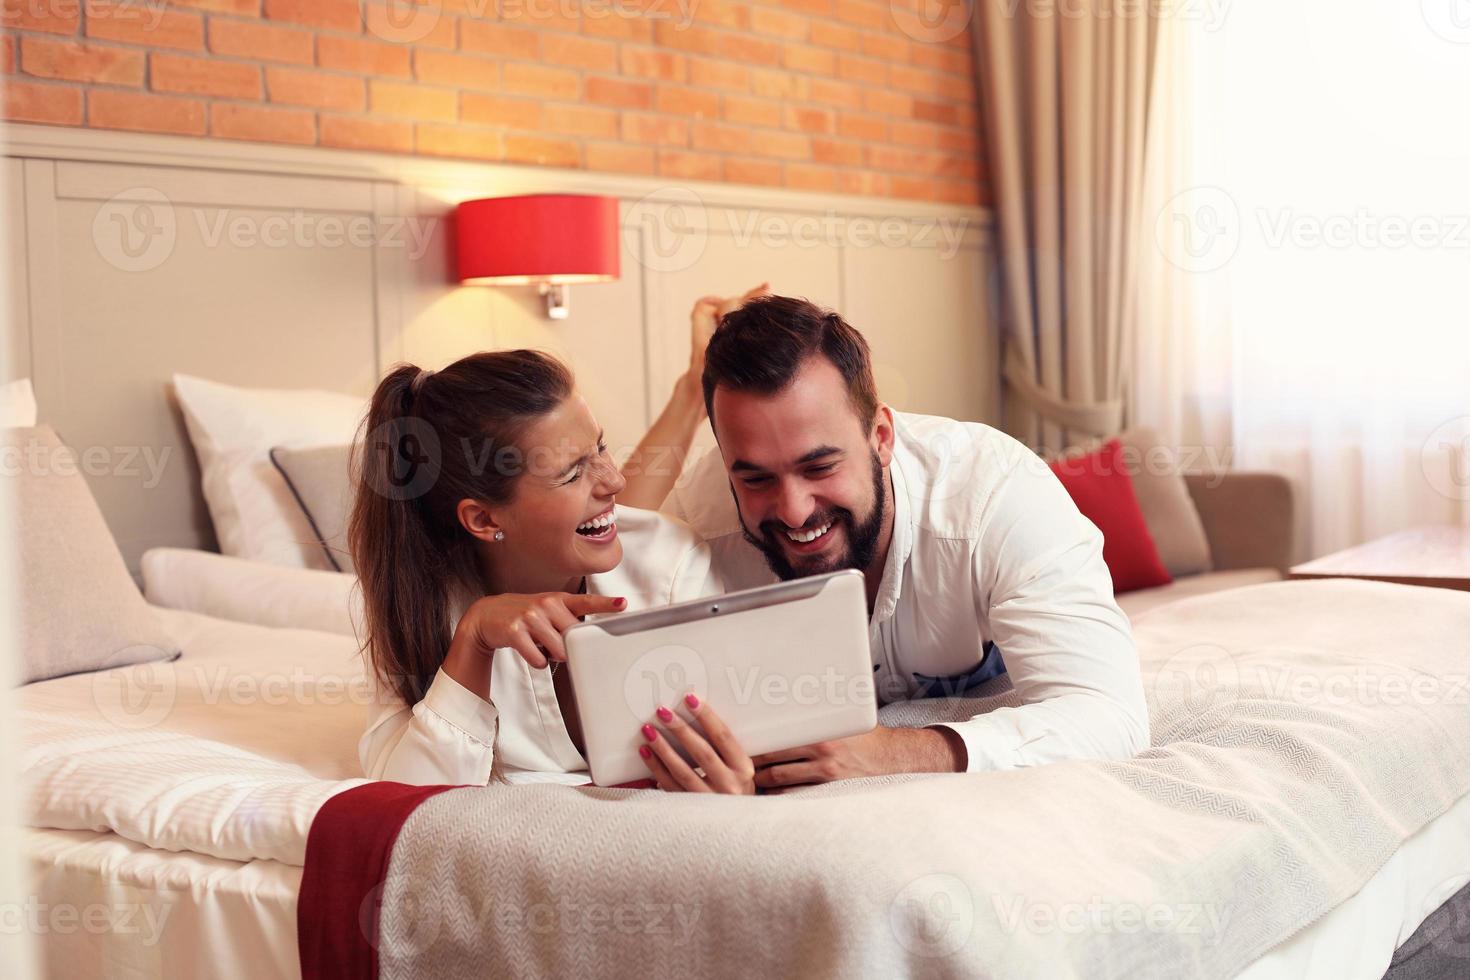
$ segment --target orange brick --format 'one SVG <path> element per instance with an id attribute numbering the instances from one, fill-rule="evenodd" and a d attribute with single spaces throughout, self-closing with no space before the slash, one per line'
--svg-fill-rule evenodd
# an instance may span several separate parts
<path id="1" fill-rule="evenodd" d="M 586 101 L 593 104 L 632 109 L 650 109 L 653 101 L 653 90 L 651 84 L 596 77 L 585 79 Z"/>
<path id="2" fill-rule="evenodd" d="M 658 111 L 672 114 L 693 116 L 697 118 L 716 118 L 720 113 L 720 95 L 703 90 L 677 86 L 666 85 L 657 87 L 656 96 L 656 107 Z"/>
<path id="3" fill-rule="evenodd" d="M 416 152 L 430 155 L 459 157 L 486 160 L 498 160 L 504 157 L 504 139 L 501 133 L 495 130 L 474 128 L 461 125 L 450 125 L 419 123 L 416 130 Z"/>
<path id="4" fill-rule="evenodd" d="M 550 2 L 546 0 L 498 0 L 498 13 L 501 20 L 540 30 L 576 33 L 581 29 L 581 14 L 573 4 Z"/>
<path id="5" fill-rule="evenodd" d="M 462 19 L 459 28 L 461 50 L 532 61 L 538 57 L 538 35 L 534 32 L 521 27 L 507 26 L 499 22 Z"/>
<path id="6" fill-rule="evenodd" d="M 751 12 L 747 6 L 734 0 L 696 0 L 690 7 L 695 21 L 743 31 L 751 27 Z"/>
<path id="7" fill-rule="evenodd" d="M 883 141 L 888 138 L 888 122 L 877 116 L 858 115 L 843 113 L 838 120 L 838 132 L 845 137 L 874 142 Z"/>
<path id="8" fill-rule="evenodd" d="M 498 61 L 483 57 L 416 48 L 413 57 L 415 76 L 420 81 L 469 89 L 496 91 L 500 86 L 500 65 Z"/>
<path id="9" fill-rule="evenodd" d="M 757 155 L 783 159 L 800 160 L 808 159 L 811 154 L 810 138 L 804 134 L 777 132 L 762 132 L 758 138 L 750 142 L 747 151 Z"/>
<path id="10" fill-rule="evenodd" d="M 904 38 L 890 33 L 886 34 L 867 33 L 862 36 L 862 54 L 893 62 L 906 63 L 910 61 L 911 43 Z"/>
<path id="11" fill-rule="evenodd" d="M 737 92 L 748 91 L 750 84 L 750 71 L 743 65 L 732 62 L 691 56 L 688 60 L 689 80 L 693 85 Z"/>
<path id="12" fill-rule="evenodd" d="M 751 89 L 754 94 L 761 97 L 805 101 L 809 92 L 809 79 L 786 71 L 766 69 L 753 69 L 751 73 Z"/>
<path id="13" fill-rule="evenodd" d="M 221 13 L 227 13 L 245 16 L 259 16 L 260 6 L 260 0 L 171 0 L 171 5 L 187 7 Z"/>
<path id="14" fill-rule="evenodd" d="M 849 142 L 820 137 L 814 137 L 812 141 L 812 158 L 815 162 L 849 166 L 862 165 L 864 158 L 864 145 L 856 142 Z"/>
<path id="15" fill-rule="evenodd" d="M 197 14 L 167 10 L 141 4 L 125 4 L 111 0 L 86 0 L 86 34 L 88 38 L 131 43 L 157 48 L 197 51 L 203 50 L 204 33 L 203 18 Z"/>
<path id="16" fill-rule="evenodd" d="M 845 80 L 863 82 L 883 86 L 887 81 L 887 65 L 880 60 L 845 54 L 838 57 L 837 76 Z"/>
<path id="17" fill-rule="evenodd" d="M 211 18 L 208 25 L 208 47 L 211 52 L 222 55 L 254 59 L 302 64 L 310 64 L 313 59 L 313 36 L 308 31 L 258 22 Z"/>
<path id="18" fill-rule="evenodd" d="M 906 147 L 875 145 L 869 145 L 866 149 L 868 166 L 875 169 L 891 171 L 914 175 L 929 175 L 938 174 L 945 164 L 945 157 L 941 154 Z"/>
<path id="19" fill-rule="evenodd" d="M 890 12 L 888 3 L 880 5 L 860 0 L 834 0 L 833 15 L 843 22 L 879 30 L 888 29 Z"/>
<path id="20" fill-rule="evenodd" d="M 869 90 L 864 92 L 864 107 L 866 111 L 904 117 L 910 117 L 912 113 L 912 97 L 884 90 Z"/>
<path id="21" fill-rule="evenodd" d="M 831 167 L 804 164 L 790 163 L 785 167 L 785 182 L 787 186 L 803 190 L 826 191 L 836 191 L 838 184 L 838 171 Z"/>
<path id="22" fill-rule="evenodd" d="M 666 116 L 624 113 L 622 117 L 622 138 L 630 142 L 668 145 L 689 145 L 689 124 L 680 119 Z"/>
<path id="23" fill-rule="evenodd" d="M 784 121 L 786 128 L 809 133 L 829 134 L 835 132 L 835 118 L 831 110 L 797 106 L 785 106 Z"/>
<path id="24" fill-rule="evenodd" d="M 82 121 L 82 89 L 73 86 L 40 84 L 9 80 L 0 88 L 3 99 L 4 118 L 15 121 L 67 125 L 80 125 Z"/>
<path id="25" fill-rule="evenodd" d="M 507 63 L 502 66 L 504 90 L 509 93 L 527 95 L 556 100 L 574 100 L 578 98 L 580 84 L 579 75 L 566 69 L 550 68 L 532 64 Z"/>
<path id="26" fill-rule="evenodd" d="M 698 149 L 713 152 L 736 153 L 748 153 L 765 138 L 765 134 L 754 134 L 749 130 L 741 126 L 709 122 L 696 122 L 692 128 L 690 145 Z"/>
<path id="27" fill-rule="evenodd" d="M 540 38 L 540 57 L 545 62 L 587 70 L 609 72 L 618 70 L 618 46 L 613 42 L 591 39 L 570 35 L 547 33 Z"/>
<path id="28" fill-rule="evenodd" d="M 256 66 L 244 63 L 153 52 L 150 56 L 150 83 L 153 91 L 203 95 L 225 98 L 256 99 L 261 98 L 261 70 Z"/>
<path id="29" fill-rule="evenodd" d="M 788 69 L 815 74 L 832 75 L 836 73 L 836 54 L 830 50 L 809 45 L 789 44 L 785 46 L 783 62 Z"/>
<path id="30" fill-rule="evenodd" d="M 834 0 L 781 0 L 781 5 L 789 9 L 815 17 L 832 17 L 834 12 Z"/>
<path id="31" fill-rule="evenodd" d="M 937 187 L 935 182 L 929 179 L 899 175 L 892 175 L 889 182 L 892 196 L 906 199 L 935 200 L 937 195 Z"/>
<path id="32" fill-rule="evenodd" d="M 149 94 L 100 89 L 87 92 L 88 125 L 99 128 L 196 135 L 204 135 L 206 128 L 205 103 L 201 100 L 169 97 Z"/>
<path id="33" fill-rule="evenodd" d="M 320 119 L 320 142 L 324 146 L 352 149 L 411 152 L 415 143 L 412 123 L 375 119 L 367 117 L 322 115 Z"/>
<path id="34" fill-rule="evenodd" d="M 461 119 L 470 123 L 533 130 L 542 126 L 542 105 L 538 100 L 509 98 L 466 92 L 461 94 L 460 105 Z"/>
<path id="35" fill-rule="evenodd" d="M 957 51 L 925 44 L 916 44 L 911 47 L 911 60 L 914 65 L 961 75 L 969 75 L 973 72 L 972 60 L 968 48 Z"/>
<path id="36" fill-rule="evenodd" d="M 271 102 L 345 111 L 359 111 L 365 108 L 366 101 L 364 80 L 350 76 L 268 66 L 265 79 L 268 97 Z"/>
<path id="37" fill-rule="evenodd" d="M 723 104 L 723 118 L 730 122 L 769 127 L 777 127 L 781 125 L 782 115 L 782 103 L 772 100 L 731 96 L 725 96 Z"/>
<path id="38" fill-rule="evenodd" d="M 619 116 L 615 110 L 576 105 L 547 104 L 542 107 L 543 123 L 545 129 L 558 134 L 611 138 L 617 138 L 619 130 Z"/>
<path id="39" fill-rule="evenodd" d="M 16 62 L 16 39 L 10 35 L 0 36 L 0 73 L 9 74 L 14 73 Z"/>
<path id="40" fill-rule="evenodd" d="M 960 78 L 938 75 L 935 82 L 935 87 L 939 96 L 946 99 L 973 104 L 978 101 L 978 94 L 975 77 Z"/>
<path id="41" fill-rule="evenodd" d="M 264 0 L 264 16 L 271 20 L 280 20 L 315 27 L 350 32 L 360 32 L 362 27 L 361 14 L 356 0 Z"/>
<path id="42" fill-rule="evenodd" d="M 723 175 L 722 158 L 714 155 L 682 150 L 662 149 L 658 155 L 658 173 L 663 176 L 714 181 L 721 180 Z"/>
<path id="43" fill-rule="evenodd" d="M 916 119 L 938 123 L 953 124 L 957 121 L 957 110 L 953 104 L 932 102 L 916 99 L 913 103 L 913 114 Z"/>
<path id="44" fill-rule="evenodd" d="M 814 44 L 848 52 L 858 52 L 861 48 L 862 33 L 853 28 L 825 21 L 818 20 L 811 23 L 810 41 Z"/>
<path id="45" fill-rule="evenodd" d="M 369 99 L 370 109 L 373 114 L 410 118 L 427 121 L 452 122 L 458 118 L 458 95 L 454 90 L 429 88 L 425 86 L 373 79 L 369 81 Z"/>
<path id="46" fill-rule="evenodd" d="M 978 155 L 980 148 L 980 142 L 978 134 L 972 131 L 954 128 L 943 128 L 940 133 L 940 139 L 938 144 L 941 149 L 974 155 Z"/>
<path id="47" fill-rule="evenodd" d="M 889 64 L 888 69 L 888 82 L 891 87 L 922 95 L 936 95 L 941 93 L 941 76 L 936 73 L 903 65 Z"/>
<path id="48" fill-rule="evenodd" d="M 364 2 L 362 9 L 363 23 L 366 33 L 384 41 L 418 48 L 423 47 L 454 48 L 456 44 L 456 18 L 445 14 L 437 3 L 415 3 L 410 0 L 386 0 L 386 2 Z"/>
<path id="49" fill-rule="evenodd" d="M 729 58 L 750 64 L 775 65 L 781 62 L 782 42 L 764 40 L 728 31 L 699 27 L 680 28 L 677 22 L 672 20 L 661 20 L 656 24 L 655 39 L 660 46 L 698 54 Z M 696 5 L 702 9 L 704 0 Z"/>
<path id="50" fill-rule="evenodd" d="M 756 7 L 750 11 L 750 28 L 757 33 L 777 36 L 787 40 L 800 41 L 806 40 L 810 32 L 811 22 L 807 17 L 776 8 Z"/>
<path id="51" fill-rule="evenodd" d="M 687 62 L 685 56 L 675 53 L 661 50 L 623 47 L 621 58 L 621 73 L 626 76 L 635 76 L 664 81 L 683 82 L 687 76 Z"/>
<path id="52" fill-rule="evenodd" d="M 143 80 L 145 63 L 144 54 L 140 51 L 68 41 L 55 41 L 38 37 L 26 36 L 21 38 L 21 69 L 23 73 L 45 78 L 126 86 L 140 86 Z"/>
<path id="53" fill-rule="evenodd" d="M 591 7 L 582 11 L 581 29 L 585 34 L 636 42 L 650 42 L 654 35 L 653 20 L 627 15 L 620 11 L 629 8 L 630 3 L 603 7 Z M 589 169 L 612 169 L 608 168 L 593 168 L 589 162 Z"/>
<path id="54" fill-rule="evenodd" d="M 845 193 L 884 196 L 889 194 L 889 180 L 888 175 L 875 172 L 846 169 L 839 173 L 838 180 L 839 190 Z"/>
<path id="55" fill-rule="evenodd" d="M 225 103 L 215 103 L 210 108 L 210 135 L 222 138 L 307 145 L 316 143 L 316 127 L 314 114 L 305 110 Z"/>
<path id="56" fill-rule="evenodd" d="M 382 76 L 409 77 L 411 73 L 410 66 L 410 49 L 400 45 L 394 45 L 375 40 L 321 35 L 317 37 L 317 56 L 319 66 L 326 68 Z"/>
<path id="57" fill-rule="evenodd" d="M 0 10 L 0 25 L 9 30 L 37 31 L 65 35 L 76 34 L 79 28 L 81 8 L 75 3 L 47 3 L 34 0 L 4 0 Z"/>
<path id="58" fill-rule="evenodd" d="M 630 146 L 620 143 L 606 143 L 593 142 L 585 144 L 586 168 L 593 171 L 644 174 L 653 174 L 656 168 L 656 155 L 654 150 L 648 147 Z"/>
<path id="59" fill-rule="evenodd" d="M 863 104 L 863 90 L 855 84 L 829 79 L 814 78 L 810 81 L 809 96 L 812 101 L 852 109 L 860 109 Z"/>
<path id="60" fill-rule="evenodd" d="M 939 183 L 937 196 L 938 200 L 948 203 L 964 205 L 974 205 L 979 203 L 979 182 L 966 180 L 958 181 L 943 181 Z"/>
<path id="61" fill-rule="evenodd" d="M 772 186 L 779 186 L 783 183 L 782 164 L 770 161 L 738 158 L 726 158 L 725 163 L 725 179 L 731 182 Z"/>
<path id="62" fill-rule="evenodd" d="M 939 148 L 942 131 L 939 127 L 930 124 L 895 121 L 890 126 L 890 139 L 896 143 L 925 148 Z"/>
<path id="63" fill-rule="evenodd" d="M 541 165 L 567 167 L 577 167 L 581 165 L 580 148 L 576 142 L 570 140 L 545 138 L 525 135 L 510 134 L 505 137 L 505 159 L 509 161 Z"/>

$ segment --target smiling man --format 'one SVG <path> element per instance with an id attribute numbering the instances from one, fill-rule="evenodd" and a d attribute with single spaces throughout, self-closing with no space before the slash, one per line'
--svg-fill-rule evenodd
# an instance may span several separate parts
<path id="1" fill-rule="evenodd" d="M 1005 671 L 1024 704 L 983 713 L 968 721 L 919 729 L 878 728 L 867 734 L 757 757 L 757 786 L 768 789 L 883 773 L 1009 769 L 1068 759 L 1127 758 L 1148 745 L 1148 724 L 1136 652 L 1127 619 L 1115 603 L 1098 530 L 1082 516 L 1044 462 L 1018 442 L 986 425 L 896 412 L 878 400 L 866 340 L 837 314 L 800 299 L 770 295 L 724 315 L 705 355 L 702 390 L 721 452 L 708 454 L 667 498 L 664 509 L 687 520 L 711 546 L 714 562 L 731 590 L 851 567 L 866 575 L 874 677 L 880 702 L 963 692 Z"/>

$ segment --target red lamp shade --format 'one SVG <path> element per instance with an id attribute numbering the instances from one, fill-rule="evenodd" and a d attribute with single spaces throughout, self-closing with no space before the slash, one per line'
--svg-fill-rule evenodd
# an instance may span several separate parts
<path id="1" fill-rule="evenodd" d="M 458 272 L 461 283 L 502 284 L 540 283 L 561 284 L 605 281 L 619 278 L 618 200 L 610 197 L 562 194 L 538 194 L 473 200 L 459 203 L 456 214 Z"/>

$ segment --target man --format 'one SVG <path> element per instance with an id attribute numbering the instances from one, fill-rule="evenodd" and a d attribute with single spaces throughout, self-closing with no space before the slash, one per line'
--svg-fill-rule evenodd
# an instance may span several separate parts
<path id="1" fill-rule="evenodd" d="M 1017 441 L 985 425 L 895 412 L 877 399 L 867 343 L 842 317 L 801 299 L 766 295 L 724 315 L 706 350 L 702 392 L 720 452 L 707 454 L 665 500 L 664 509 L 688 521 L 710 544 L 716 568 L 731 590 L 845 568 L 859 568 L 866 577 L 875 683 L 880 701 L 961 692 L 1005 670 L 1025 705 L 996 709 L 967 721 L 918 729 L 890 729 L 757 757 L 756 786 L 767 789 L 882 773 L 1011 769 L 1067 759 L 1130 757 L 1148 744 L 1148 725 L 1138 662 L 1127 619 L 1115 603 L 1098 530 L 1082 516 L 1046 465 Z"/>

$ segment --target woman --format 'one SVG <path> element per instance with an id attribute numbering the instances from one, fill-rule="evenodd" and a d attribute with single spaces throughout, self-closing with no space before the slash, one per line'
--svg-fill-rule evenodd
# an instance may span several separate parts
<path id="1" fill-rule="evenodd" d="M 357 467 L 359 485 L 348 534 L 364 595 L 365 647 L 379 692 L 358 752 L 369 777 L 413 783 L 485 784 L 510 778 L 587 782 L 580 728 L 560 635 L 581 617 L 665 604 L 719 592 L 706 548 L 686 526 L 654 512 L 615 506 L 626 483 L 607 453 L 600 430 L 565 366 L 548 355 L 525 350 L 473 354 L 434 374 L 403 364 L 382 380 L 372 400 Z M 713 710 L 691 692 L 685 703 L 701 731 L 664 706 L 643 726 L 640 752 L 658 786 L 670 790 L 754 793 L 753 766 Z M 677 755 L 669 738 L 681 743 L 704 771 L 703 778 Z"/>

